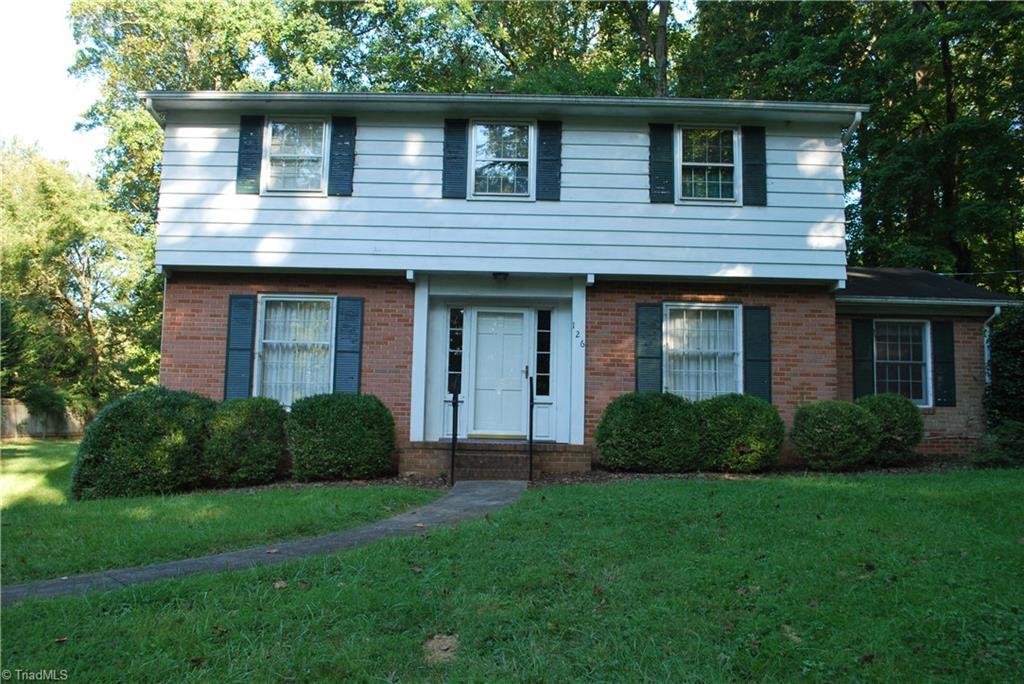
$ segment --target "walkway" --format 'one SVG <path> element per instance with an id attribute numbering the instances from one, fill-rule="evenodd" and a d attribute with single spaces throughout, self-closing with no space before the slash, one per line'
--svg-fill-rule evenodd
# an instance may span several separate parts
<path id="1" fill-rule="evenodd" d="M 7 605 L 29 598 L 46 598 L 112 589 L 199 573 L 249 569 L 258 566 L 282 563 L 306 557 L 329 554 L 362 546 L 385 538 L 423 533 L 439 527 L 471 519 L 506 506 L 520 497 L 527 483 L 519 481 L 463 481 L 455 484 L 448 494 L 433 502 L 409 512 L 360 527 L 320 536 L 225 553 L 132 568 L 105 571 L 2 587 L 2 604 Z"/>

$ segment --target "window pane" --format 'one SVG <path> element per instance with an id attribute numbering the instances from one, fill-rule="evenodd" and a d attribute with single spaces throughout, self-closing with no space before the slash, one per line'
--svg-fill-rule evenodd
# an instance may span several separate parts
<path id="1" fill-rule="evenodd" d="M 720 394 L 738 391 L 738 369 L 739 357 L 735 341 L 736 312 L 731 309 L 692 309 L 673 307 L 668 310 L 665 341 L 667 366 L 666 374 L 668 390 L 694 400 L 704 399 Z"/>
<path id="2" fill-rule="evenodd" d="M 317 191 L 321 189 L 322 183 L 322 159 L 271 159 L 269 164 L 270 176 L 267 187 L 274 190 L 288 190 Z"/>
<path id="3" fill-rule="evenodd" d="M 461 393 L 461 380 L 463 341 L 463 327 L 464 313 L 462 308 L 454 308 L 449 311 L 448 369 L 448 375 L 447 390 L 449 394 Z"/>
<path id="4" fill-rule="evenodd" d="M 529 170 L 527 162 L 512 162 L 482 161 L 477 159 L 474 174 L 474 192 L 492 194 L 514 194 L 527 195 L 529 191 Z"/>
<path id="5" fill-rule="evenodd" d="M 474 127 L 475 155 L 477 159 L 518 159 L 527 160 L 529 155 L 529 125 L 479 124 Z"/>
<path id="6" fill-rule="evenodd" d="M 728 129 L 682 129 L 682 161 L 693 163 L 733 163 L 733 132 Z"/>
<path id="7" fill-rule="evenodd" d="M 330 348 L 331 338 L 330 321 L 332 304 L 328 301 L 288 300 L 271 300 L 264 303 L 263 334 L 260 358 L 261 366 L 259 395 L 275 398 L 287 407 L 302 397 L 331 392 L 332 386 Z"/>
<path id="8" fill-rule="evenodd" d="M 543 376 L 538 376 L 536 380 L 535 394 L 539 396 L 550 396 L 550 376 L 545 375 Z"/>
<path id="9" fill-rule="evenodd" d="M 683 198 L 706 199 L 734 199 L 733 167 L 696 166 L 687 165 L 681 168 L 681 194 Z"/>
<path id="10" fill-rule="evenodd" d="M 898 393 L 919 404 L 928 404 L 926 375 L 927 371 L 924 346 L 925 323 L 911 322 L 875 321 L 876 393 Z"/>
<path id="11" fill-rule="evenodd" d="M 278 154 L 303 156 L 322 157 L 324 123 L 318 121 L 306 122 L 291 122 L 273 121 L 270 126 L 271 138 L 270 151 L 273 156 Z"/>

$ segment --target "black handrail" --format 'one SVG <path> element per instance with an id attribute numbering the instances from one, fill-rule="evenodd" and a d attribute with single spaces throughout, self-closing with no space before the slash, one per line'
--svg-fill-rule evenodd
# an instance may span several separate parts
<path id="1" fill-rule="evenodd" d="M 453 393 L 452 408 L 452 434 L 450 456 L 450 465 L 449 484 L 454 486 L 455 480 L 455 462 L 458 434 L 459 392 Z"/>
<path id="2" fill-rule="evenodd" d="M 529 465 L 529 480 L 532 481 L 534 468 L 533 457 L 534 423 L 534 377 L 529 377 L 529 405 L 528 428 L 528 443 Z"/>

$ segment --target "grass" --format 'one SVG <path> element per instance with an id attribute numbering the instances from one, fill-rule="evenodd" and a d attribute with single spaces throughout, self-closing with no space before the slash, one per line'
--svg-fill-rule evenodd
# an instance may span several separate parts
<path id="1" fill-rule="evenodd" d="M 6 584 L 189 557 L 346 528 L 379 519 L 437 498 L 439 492 L 403 487 L 326 487 L 286 488 L 83 501 L 67 500 L 76 442 L 33 441 L 4 443 L 0 460 L 0 524 L 2 528 L 2 579 Z"/>
<path id="2" fill-rule="evenodd" d="M 657 480 L 533 489 L 507 510 L 423 537 L 387 540 L 359 550 L 241 573 L 194 577 L 83 597 L 29 602 L 3 610 L 4 668 L 67 668 L 72 679 L 171 681 L 311 681 L 350 678 L 360 681 L 636 681 L 1020 681 L 1024 666 L 1024 471 L 992 470 L 897 476 L 778 477 L 750 480 Z M 423 645 L 435 635 L 458 635 L 454 660 L 430 664 Z"/>

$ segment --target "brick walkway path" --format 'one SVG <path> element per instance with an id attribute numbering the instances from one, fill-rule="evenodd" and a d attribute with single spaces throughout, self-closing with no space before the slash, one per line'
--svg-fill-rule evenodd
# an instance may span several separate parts
<path id="1" fill-rule="evenodd" d="M 305 557 L 328 554 L 365 545 L 384 538 L 422 533 L 438 527 L 474 518 L 512 503 L 522 495 L 527 483 L 518 481 L 464 481 L 457 483 L 446 495 L 431 503 L 408 512 L 360 527 L 320 536 L 278 543 L 259 547 L 151 565 L 71 576 L 64 579 L 46 580 L 1 587 L 0 598 L 5 606 L 29 598 L 46 598 L 111 589 L 198 573 L 248 569 L 256 566 L 277 564 Z"/>

